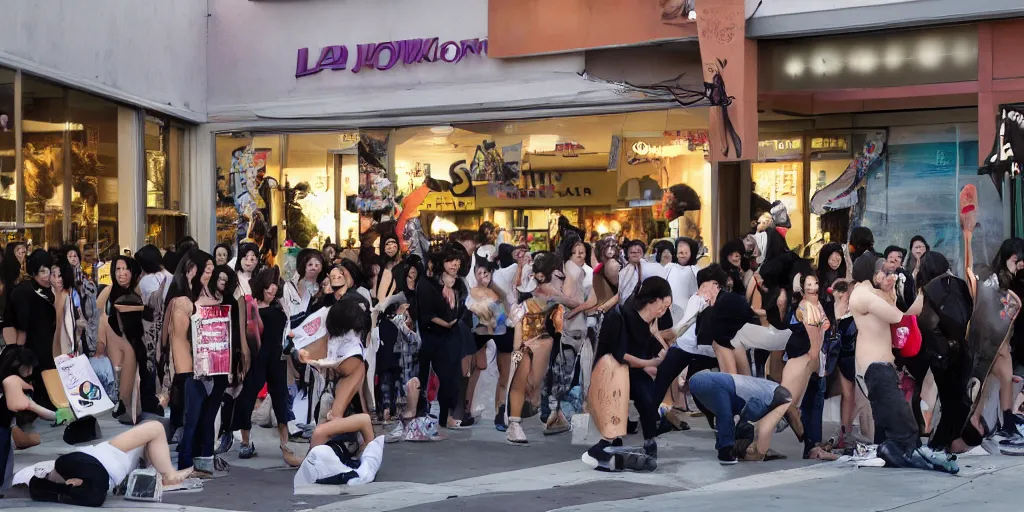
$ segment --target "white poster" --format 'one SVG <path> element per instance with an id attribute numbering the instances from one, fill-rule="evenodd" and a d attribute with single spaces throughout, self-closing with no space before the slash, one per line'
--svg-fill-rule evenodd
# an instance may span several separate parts
<path id="1" fill-rule="evenodd" d="M 60 355 L 55 361 L 59 377 L 72 410 L 77 418 L 82 418 L 86 416 L 96 416 L 114 408 L 114 404 L 108 396 L 87 357 L 83 355 L 72 357 L 65 355 Z"/>
<path id="2" fill-rule="evenodd" d="M 311 314 L 304 320 L 300 326 L 292 331 L 294 336 L 293 343 L 296 350 L 302 349 L 319 340 L 327 337 L 326 318 L 329 308 L 324 307 Z"/>

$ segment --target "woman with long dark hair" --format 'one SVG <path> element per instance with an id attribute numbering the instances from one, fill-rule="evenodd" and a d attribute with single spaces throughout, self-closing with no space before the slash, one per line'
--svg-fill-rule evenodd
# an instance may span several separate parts
<path id="1" fill-rule="evenodd" d="M 97 347 L 101 315 L 97 305 L 98 288 L 95 283 L 83 269 L 84 260 L 80 249 L 73 245 L 66 245 L 60 251 L 62 256 L 68 263 L 72 271 L 73 285 L 72 299 L 80 317 L 84 320 L 86 325 L 81 331 L 79 343 L 83 352 L 88 355 L 93 355 Z"/>
<path id="2" fill-rule="evenodd" d="M 13 473 L 15 444 L 11 432 L 19 428 L 15 425 L 15 415 L 24 412 L 28 412 L 46 420 L 55 420 L 55 412 L 37 404 L 24 392 L 34 390 L 31 384 L 34 380 L 33 375 L 38 365 L 38 359 L 32 351 L 21 345 L 8 345 L 0 349 L 0 403 L 0 499 L 11 486 Z M 45 393 L 45 389 L 38 392 Z"/>
<path id="3" fill-rule="evenodd" d="M 393 232 L 383 234 L 380 240 L 379 257 L 377 279 L 372 296 L 375 301 L 382 301 L 387 299 L 391 295 L 396 292 L 397 285 L 393 273 L 394 268 L 400 261 L 400 246 L 397 237 Z"/>
<path id="4" fill-rule="evenodd" d="M 924 237 L 920 235 L 916 235 L 911 239 L 910 246 L 910 251 L 904 263 L 907 271 L 910 272 L 913 278 L 917 279 L 922 256 L 930 251 L 930 246 L 927 242 Z"/>
<path id="5" fill-rule="evenodd" d="M 219 265 L 214 268 L 210 281 L 215 287 L 213 292 L 223 305 L 231 306 L 231 357 L 232 365 L 227 388 L 224 393 L 221 409 L 221 425 L 218 446 L 215 452 L 219 454 L 228 451 L 233 443 L 233 436 L 230 430 L 233 415 L 235 400 L 241 390 L 243 380 L 250 364 L 250 349 L 246 337 L 247 313 L 245 308 L 241 306 L 237 298 L 237 275 L 228 265 Z"/>
<path id="6" fill-rule="evenodd" d="M 135 292 L 141 270 L 135 260 L 118 254 L 111 263 L 113 274 L 112 284 L 101 292 L 98 301 L 102 308 L 97 354 L 104 355 L 108 353 L 115 368 L 121 368 L 118 391 L 119 403 L 113 414 L 124 424 L 135 424 L 135 412 L 126 408 L 132 401 L 136 371 L 139 375 L 139 399 L 143 413 L 162 414 L 156 395 L 156 380 L 148 368 L 146 351 L 142 338 L 143 330 L 140 312 L 141 300 Z M 127 300 L 129 296 L 134 296 L 139 304 L 118 305 L 123 297 Z"/>
<path id="7" fill-rule="evenodd" d="M 282 351 L 289 324 L 288 317 L 280 305 L 282 282 L 277 266 L 262 269 L 250 282 L 253 294 L 257 300 L 262 328 L 256 354 L 243 382 L 243 388 L 236 405 L 232 430 L 241 430 L 242 442 L 239 452 L 239 458 L 248 459 L 256 455 L 256 449 L 250 438 L 251 418 L 260 389 L 266 384 L 277 421 L 280 447 L 285 462 L 295 468 L 302 462 L 288 446 L 289 436 L 288 426 L 289 422 L 287 376 L 287 364 L 282 358 Z"/>

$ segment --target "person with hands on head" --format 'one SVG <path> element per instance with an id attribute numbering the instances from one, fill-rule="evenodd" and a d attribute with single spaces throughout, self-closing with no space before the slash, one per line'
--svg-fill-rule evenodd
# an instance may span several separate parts
<path id="1" fill-rule="evenodd" d="M 56 417 L 55 412 L 36 403 L 33 399 L 35 392 L 31 381 L 38 365 L 38 360 L 34 353 L 26 347 L 12 344 L 0 349 L 0 392 L 0 454 L 0 498 L 11 485 L 13 473 L 13 452 L 17 449 L 27 448 L 29 446 L 19 446 L 19 439 L 23 442 L 27 439 L 30 446 L 38 445 L 40 441 L 38 433 L 26 434 L 15 423 L 15 417 L 21 413 L 29 413 L 52 422 Z M 46 394 L 45 388 L 39 387 L 39 393 Z"/>

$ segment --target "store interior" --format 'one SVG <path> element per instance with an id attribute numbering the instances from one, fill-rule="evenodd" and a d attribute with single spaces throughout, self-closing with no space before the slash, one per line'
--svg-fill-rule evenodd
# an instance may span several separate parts
<path id="1" fill-rule="evenodd" d="M 360 234 L 372 231 L 375 224 L 395 218 L 403 208 L 414 208 L 429 236 L 437 239 L 458 229 L 474 229 L 486 220 L 505 230 L 504 241 L 526 243 L 536 250 L 551 248 L 559 216 L 585 231 L 590 239 L 609 232 L 646 240 L 686 235 L 706 238 L 711 229 L 710 202 L 711 174 L 706 155 L 707 109 L 696 108 L 533 120 L 409 127 L 387 130 L 320 133 L 225 133 L 217 136 L 218 193 L 217 242 L 236 243 L 252 231 L 251 217 L 265 217 L 267 229 L 277 228 L 276 244 L 320 247 L 329 239 L 344 248 L 360 245 Z M 661 209 L 662 189 L 677 183 L 687 183 L 702 199 L 701 209 L 668 223 Z M 433 191 L 421 202 L 409 205 L 428 178 Z M 472 187 L 459 185 L 467 175 Z M 384 184 L 391 184 L 390 193 L 380 190 Z M 380 165 L 378 177 L 369 178 Z"/>

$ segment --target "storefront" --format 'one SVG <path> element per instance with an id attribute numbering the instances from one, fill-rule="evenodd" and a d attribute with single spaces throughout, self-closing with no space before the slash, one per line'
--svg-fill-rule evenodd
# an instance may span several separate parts
<path id="1" fill-rule="evenodd" d="M 95 271 L 114 256 L 148 243 L 168 247 L 187 232 L 182 198 L 185 154 L 185 133 L 189 126 L 166 115 L 122 104 L 21 71 L 0 67 L 0 226 L 3 243 L 24 239 L 32 246 L 53 249 L 69 243 L 81 248 L 87 268 Z"/>
<path id="2" fill-rule="evenodd" d="M 962 253 L 957 215 L 957 194 L 966 183 L 976 184 L 985 205 L 975 249 L 979 259 L 989 257 L 1004 235 L 1000 197 L 988 177 L 978 175 L 978 133 L 979 25 L 960 25 L 925 29 L 759 43 L 762 115 L 757 160 L 750 165 L 754 193 L 761 198 L 761 209 L 779 199 L 788 209 L 792 223 L 786 241 L 807 257 L 814 257 L 825 241 L 845 241 L 851 224 L 872 228 L 878 250 L 892 244 L 906 248 L 914 235 L 921 235 L 955 265 Z M 838 184 L 815 198 L 816 193 L 845 175 L 857 199 L 819 217 L 827 198 L 839 194 Z M 763 212 L 755 208 L 750 212 L 753 219 Z"/>
<path id="3" fill-rule="evenodd" d="M 507 232 L 509 240 L 526 240 L 535 248 L 548 248 L 559 216 L 588 232 L 588 237 L 625 228 L 633 235 L 651 238 L 686 233 L 710 238 L 710 216 L 695 211 L 684 228 L 663 221 L 660 190 L 685 178 L 702 197 L 711 197 L 707 164 L 707 108 L 683 109 L 669 92 L 629 87 L 584 75 L 585 70 L 599 67 L 581 52 L 503 60 L 489 57 L 487 2 L 446 0 L 428 5 L 376 5 L 358 12 L 330 2 L 292 3 L 218 2 L 211 7 L 211 53 L 209 123 L 201 127 L 213 137 L 217 185 L 194 210 L 200 219 L 214 219 L 210 239 L 234 244 L 246 238 L 267 239 L 279 250 L 289 241 L 298 247 L 321 246 L 329 239 L 344 248 L 361 245 L 360 235 L 385 229 L 403 212 L 416 211 L 424 228 L 435 237 L 491 221 Z M 645 178 L 657 184 L 657 198 L 631 195 L 627 180 Z M 699 75 L 700 57 L 693 43 L 690 52 L 672 54 L 673 62 Z M 393 20 L 385 38 L 369 20 Z M 656 149 L 637 155 L 632 146 L 639 141 Z M 346 30 L 338 32 L 333 16 L 346 19 Z M 214 213 L 203 215 L 203 204 L 217 205 Z M 274 29 L 255 33 L 248 28 L 266 25 Z M 199 222 L 195 235 L 201 239 L 205 227 Z M 460 13 L 457 17 L 436 16 L 438 12 Z"/>
<path id="4" fill-rule="evenodd" d="M 396 218 L 404 210 L 415 211 L 428 235 L 437 239 L 460 229 L 474 229 L 487 220 L 506 232 L 505 240 L 527 243 L 538 250 L 551 247 L 559 216 L 588 233 L 589 240 L 608 232 L 646 239 L 683 234 L 701 238 L 710 222 L 708 212 L 693 212 L 674 222 L 666 222 L 661 207 L 661 189 L 677 183 L 686 183 L 704 198 L 709 195 L 710 179 L 706 159 L 706 128 L 700 124 L 702 109 L 673 109 L 623 114 L 489 122 L 317 133 L 217 133 L 217 241 L 231 244 L 268 233 L 273 246 L 322 247 L 329 240 L 344 248 L 360 246 L 360 236 Z M 633 184 L 653 184 L 653 195 Z"/>

